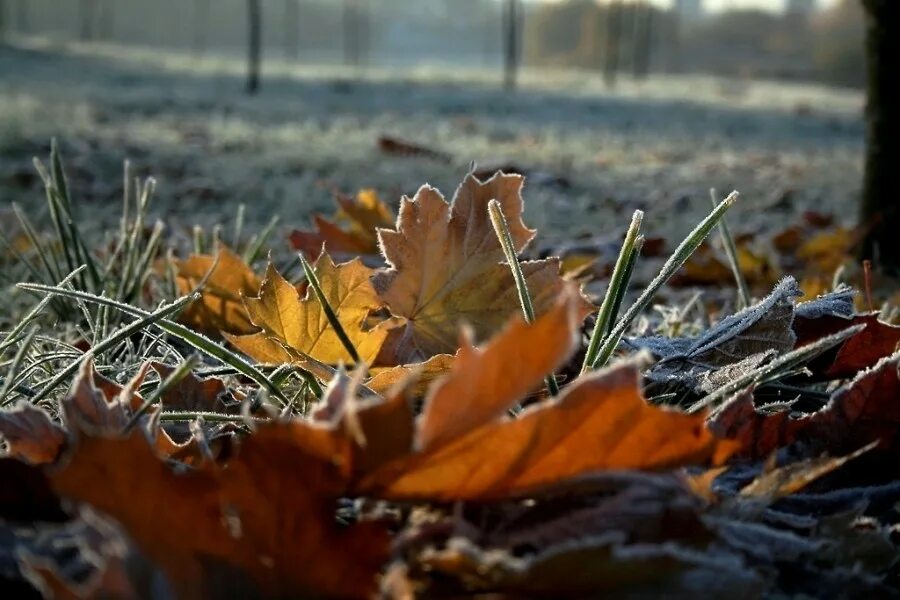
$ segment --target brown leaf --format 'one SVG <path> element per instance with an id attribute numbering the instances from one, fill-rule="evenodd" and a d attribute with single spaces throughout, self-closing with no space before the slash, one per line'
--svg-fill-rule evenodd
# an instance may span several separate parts
<path id="1" fill-rule="evenodd" d="M 220 245 L 216 256 L 206 255 L 192 255 L 188 259 L 175 261 L 176 277 L 179 293 L 184 294 L 190 293 L 209 274 L 206 284 L 201 291 L 201 298 L 190 305 L 181 315 L 182 322 L 205 333 L 217 335 L 222 331 L 234 334 L 247 334 L 254 330 L 240 297 L 256 293 L 260 286 L 260 280 L 249 265 L 224 245 Z"/>
<path id="2" fill-rule="evenodd" d="M 515 249 L 520 252 L 535 234 L 522 223 L 521 176 L 499 174 L 485 183 L 469 175 L 458 189 L 452 204 L 448 204 L 436 189 L 426 186 L 421 188 L 413 199 L 402 199 L 396 230 L 379 230 L 382 250 L 390 268 L 377 274 L 374 280 L 376 289 L 393 314 L 404 319 L 405 324 L 392 330 L 387 345 L 394 357 L 385 364 L 400 364 L 423 361 L 436 354 L 456 352 L 458 327 L 464 323 L 472 327 L 476 339 L 484 339 L 499 330 L 511 315 L 519 311 L 515 284 L 488 216 L 488 202 L 494 198 L 498 201 L 509 226 Z M 565 284 L 559 274 L 559 261 L 554 259 L 521 263 L 538 315 L 548 310 Z M 590 305 L 582 299 L 582 317 L 586 316 Z"/>
<path id="3" fill-rule="evenodd" d="M 828 378 L 841 378 L 852 377 L 859 372 L 875 365 L 879 360 L 896 352 L 900 346 L 900 327 L 887 324 L 879 319 L 877 313 L 855 315 L 849 318 L 836 315 L 824 315 L 818 318 L 809 319 L 797 318 L 793 326 L 798 338 L 797 347 L 803 346 L 844 329 L 862 324 L 866 325 L 864 329 L 841 344 L 837 351 L 828 353 L 810 365 L 812 372 Z"/>
<path id="4" fill-rule="evenodd" d="M 11 411 L 0 412 L 0 435 L 6 443 L 9 455 L 34 465 L 48 464 L 54 462 L 65 444 L 66 438 L 65 431 L 51 420 L 50 416 L 43 409 L 23 401 Z"/>
<path id="5" fill-rule="evenodd" d="M 833 451 L 851 451 L 877 440 L 882 450 L 896 450 L 900 445 L 900 372 L 900 353 L 882 360 L 872 369 L 862 372 L 852 381 L 835 392 L 823 408 L 811 414 L 794 416 L 788 411 L 772 414 L 758 413 L 754 405 L 752 393 L 748 391 L 737 395 L 711 417 L 709 426 L 718 436 L 738 440 L 742 454 L 754 457 L 766 456 L 778 448 L 803 439 Z"/>
<path id="6" fill-rule="evenodd" d="M 381 151 L 386 154 L 398 156 L 419 156 L 431 159 L 446 161 L 451 159 L 446 153 L 418 144 L 387 135 L 383 135 L 378 138 L 378 146 Z"/>

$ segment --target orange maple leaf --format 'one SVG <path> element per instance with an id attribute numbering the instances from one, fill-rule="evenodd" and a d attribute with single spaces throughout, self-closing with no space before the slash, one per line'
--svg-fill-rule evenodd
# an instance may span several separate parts
<path id="1" fill-rule="evenodd" d="M 393 223 L 394 217 L 390 210 L 379 198 L 375 190 L 365 189 L 359 192 L 355 198 L 339 195 L 335 198 L 340 208 L 331 220 L 319 215 L 314 216 L 315 231 L 296 230 L 291 233 L 290 240 L 294 248 L 312 257 L 317 257 L 323 248 L 334 255 L 373 255 L 378 253 L 378 240 L 376 230 L 380 227 L 390 227 Z"/>
<path id="2" fill-rule="evenodd" d="M 222 331 L 234 334 L 248 334 L 255 330 L 243 305 L 241 296 L 256 293 L 262 283 L 250 266 L 245 263 L 242 258 L 221 244 L 216 255 L 193 255 L 186 259 L 173 261 L 176 271 L 176 282 L 180 294 L 189 294 L 208 275 L 200 299 L 189 306 L 182 314 L 180 318 L 182 322 L 206 333 L 217 335 Z"/>

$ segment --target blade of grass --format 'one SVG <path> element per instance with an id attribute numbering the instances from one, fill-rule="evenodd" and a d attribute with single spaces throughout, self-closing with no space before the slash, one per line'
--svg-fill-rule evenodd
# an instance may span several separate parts
<path id="1" fill-rule="evenodd" d="M 251 239 L 242 257 L 247 264 L 251 264 L 259 258 L 261 254 L 264 245 L 272 233 L 279 220 L 278 216 L 274 216 L 260 233 Z"/>
<path id="2" fill-rule="evenodd" d="M 71 238 L 74 243 L 75 255 L 80 264 L 87 264 L 88 272 L 95 289 L 99 290 L 102 282 L 99 273 L 99 268 L 93 256 L 88 249 L 81 234 L 75 224 L 73 207 L 57 141 L 54 137 L 51 141 L 51 157 L 52 179 L 55 191 L 58 195 Z"/>
<path id="3" fill-rule="evenodd" d="M 594 329 L 590 338 L 581 370 L 582 375 L 588 371 L 596 360 L 602 339 L 608 335 L 610 323 L 614 322 L 613 311 L 616 304 L 616 298 L 624 296 L 624 289 L 628 284 L 628 265 L 632 257 L 639 234 L 644 212 L 637 210 L 633 215 L 630 226 L 627 231 L 604 297 L 597 315 Z"/>
<path id="4" fill-rule="evenodd" d="M 633 304 L 629 308 L 603 342 L 597 357 L 591 367 L 593 369 L 601 368 L 607 364 L 622 337 L 635 318 L 648 307 L 656 294 L 681 267 L 715 226 L 725 213 L 734 203 L 738 197 L 738 192 L 732 192 L 686 237 L 663 266 L 658 274 Z"/>
<path id="5" fill-rule="evenodd" d="M 17 387 L 15 382 L 16 374 L 20 369 L 29 350 L 31 349 L 34 338 L 37 332 L 37 327 L 33 327 L 28 332 L 22 342 L 8 370 L 8 374 L 0 391 L 0 407 L 4 407 L 9 403 L 6 398 L 10 391 Z"/>
<path id="6" fill-rule="evenodd" d="M 32 400 L 38 402 L 49 395 L 60 384 L 75 373 L 84 362 L 112 347 L 143 329 L 181 310 L 194 299 L 190 294 L 178 299 L 170 304 L 166 304 L 142 318 L 136 320 L 129 324 L 119 328 L 102 340 L 95 344 L 77 360 L 71 363 L 59 371 Z"/>
<path id="7" fill-rule="evenodd" d="M 748 307 L 752 304 L 752 300 L 747 282 L 742 273 L 740 267 L 736 245 L 727 223 L 727 219 L 723 216 L 719 223 L 719 229 L 724 248 L 738 289 L 738 310 Z M 713 209 L 718 203 L 716 189 L 711 189 L 710 193 Z"/>
<path id="8" fill-rule="evenodd" d="M 491 200 L 488 204 L 488 210 L 490 219 L 513 276 L 517 290 L 521 308 L 526 322 L 533 323 L 535 319 L 535 314 L 532 301 L 523 272 L 520 265 L 508 225 L 497 200 Z M 546 376 L 545 381 L 550 395 L 556 397 L 560 390 L 554 374 L 550 373 Z"/>
<path id="9" fill-rule="evenodd" d="M 222 413 L 208 412 L 174 411 L 159 413 L 157 417 L 161 422 L 172 421 L 189 421 L 201 418 L 209 422 L 230 423 L 263 422 L 267 420 L 258 417 L 254 417 L 247 415 L 231 415 Z"/>
<path id="10" fill-rule="evenodd" d="M 605 335 L 607 336 L 611 333 L 616 321 L 630 281 L 633 273 L 634 267 L 643 247 L 645 239 L 644 236 L 638 236 L 629 258 L 624 279 L 624 284 L 618 289 Z"/>
<path id="11" fill-rule="evenodd" d="M 53 300 L 53 296 L 46 296 L 39 301 L 32 310 L 28 312 L 8 334 L 2 343 L 0 343 L 0 356 L 2 356 L 8 346 L 14 343 L 20 334 L 48 305 Z M 68 275 L 58 284 L 62 286 L 68 285 L 84 267 L 82 266 L 77 269 Z"/>
<path id="12" fill-rule="evenodd" d="M 304 255 L 300 253 L 300 262 L 307 280 L 322 307 L 327 319 L 347 352 L 353 361 L 355 365 L 360 365 L 362 362 L 357 351 L 323 292 L 319 279 L 313 268 L 308 262 Z"/>
<path id="13" fill-rule="evenodd" d="M 13 210 L 26 236 L 33 247 L 45 269 L 46 273 L 49 277 L 41 279 L 47 280 L 58 281 L 61 277 L 58 264 L 52 265 L 50 261 L 52 255 L 40 240 L 32 224 L 25 214 L 17 204 L 12 203 Z"/>
<path id="14" fill-rule="evenodd" d="M 290 402 L 282 391 L 267 378 L 262 372 L 239 355 L 199 333 L 169 319 L 162 319 L 152 323 L 152 325 L 181 340 L 197 350 L 233 368 L 267 390 L 278 399 L 285 403 Z M 39 284 L 19 283 L 18 287 L 25 290 L 71 298 L 81 298 L 88 301 L 109 306 L 132 316 L 148 317 L 151 313 L 133 306 L 105 297 L 84 292 Z"/>

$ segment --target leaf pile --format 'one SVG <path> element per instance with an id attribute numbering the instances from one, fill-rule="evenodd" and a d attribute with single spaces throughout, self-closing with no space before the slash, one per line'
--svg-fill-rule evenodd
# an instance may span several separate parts
<path id="1" fill-rule="evenodd" d="M 611 366 L 579 374 L 591 306 L 576 283 L 563 279 L 556 257 L 519 263 L 537 316 L 529 323 L 521 315 L 516 281 L 489 217 L 488 203 L 497 200 L 515 253 L 523 252 L 536 233 L 524 224 L 521 176 L 498 174 L 485 182 L 468 175 L 449 203 L 431 186 L 401 201 L 396 223 L 374 195 L 341 200 L 341 226 L 319 217 L 316 232 L 294 232 L 291 243 L 316 259 L 299 285 L 271 262 L 262 278 L 228 248 L 174 262 L 175 282 L 184 294 L 200 287 L 200 298 L 179 316 L 183 324 L 219 338 L 250 361 L 205 338 L 192 338 L 173 323 L 162 322 L 162 332 L 193 343 L 226 366 L 146 362 L 123 384 L 97 374 L 90 353 L 78 357 L 78 374 L 56 404 L 21 401 L 0 412 L 6 455 L 0 460 L 0 585 L 19 594 L 89 598 L 364 597 L 627 597 L 708 595 L 713 597 L 828 596 L 892 597 L 899 594 L 900 329 L 854 308 L 852 292 L 844 287 L 803 303 L 797 281 L 783 278 L 764 299 L 690 337 L 665 337 L 646 323 L 623 340 Z"/>

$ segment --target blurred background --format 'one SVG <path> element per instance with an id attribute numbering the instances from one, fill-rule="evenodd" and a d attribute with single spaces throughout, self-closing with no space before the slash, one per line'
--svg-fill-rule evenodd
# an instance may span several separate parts
<path id="1" fill-rule="evenodd" d="M 795 221 L 810 210 L 835 214 L 838 222 L 854 222 L 862 178 L 864 146 L 864 12 L 856 0 L 154 0 L 0 0 L 0 206 L 41 203 L 40 183 L 30 160 L 48 153 L 50 137 L 58 137 L 81 206 L 98 224 L 117 220 L 123 159 L 131 159 L 135 174 L 154 174 L 160 181 L 157 211 L 177 227 L 226 221 L 245 203 L 250 223 L 264 223 L 277 214 L 283 227 L 304 226 L 314 210 L 330 211 L 332 194 L 373 187 L 391 205 L 426 181 L 439 186 L 448 197 L 474 161 L 483 174 L 501 168 L 526 174 L 526 220 L 554 244 L 621 234 L 633 209 L 647 209 L 647 228 L 667 237 L 683 234 L 709 207 L 709 189 L 743 192 L 734 218 L 741 231 L 751 233 Z"/>

